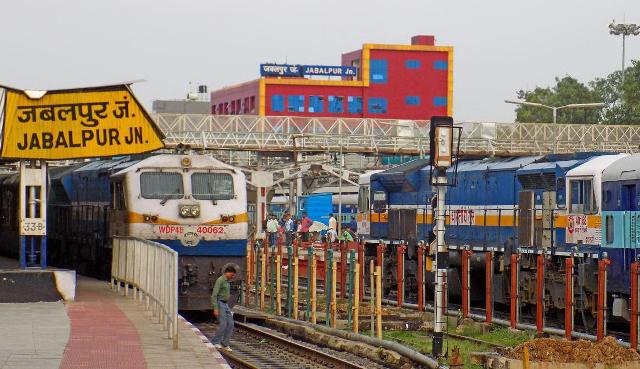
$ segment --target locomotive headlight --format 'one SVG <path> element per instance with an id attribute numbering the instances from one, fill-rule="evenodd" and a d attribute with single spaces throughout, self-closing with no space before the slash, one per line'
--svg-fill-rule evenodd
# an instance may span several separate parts
<path id="1" fill-rule="evenodd" d="M 190 214 L 190 207 L 188 206 L 181 206 L 180 211 L 180 215 L 183 217 L 188 217 Z"/>
<path id="2" fill-rule="evenodd" d="M 196 205 L 191 207 L 190 212 L 191 216 L 196 217 L 200 215 L 200 210 L 199 206 Z"/>

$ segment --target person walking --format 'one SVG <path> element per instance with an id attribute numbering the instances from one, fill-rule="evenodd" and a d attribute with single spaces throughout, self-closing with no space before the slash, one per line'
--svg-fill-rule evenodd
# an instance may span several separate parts
<path id="1" fill-rule="evenodd" d="M 230 296 L 230 281 L 234 278 L 236 271 L 233 266 L 227 266 L 221 276 L 215 282 L 211 297 L 211 301 L 213 308 L 213 315 L 217 318 L 219 325 L 211 342 L 216 349 L 223 349 L 227 351 L 233 351 L 230 346 L 230 340 L 234 327 L 233 314 L 228 304 L 228 300 Z"/>
<path id="2" fill-rule="evenodd" d="M 303 217 L 301 221 L 301 225 L 300 232 L 302 236 L 302 240 L 306 242 L 307 241 L 309 241 L 309 229 L 313 223 L 313 221 L 308 216 L 306 212 L 303 212 Z"/>

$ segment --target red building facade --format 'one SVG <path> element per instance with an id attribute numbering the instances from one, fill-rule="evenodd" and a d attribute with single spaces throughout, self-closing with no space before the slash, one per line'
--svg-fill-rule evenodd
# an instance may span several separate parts
<path id="1" fill-rule="evenodd" d="M 323 80 L 303 78 L 266 77 L 211 92 L 212 114 L 238 114 L 276 116 L 337 117 L 425 120 L 437 115 L 452 115 L 453 79 L 453 48 L 449 46 L 434 46 L 434 36 L 414 36 L 410 45 L 364 44 L 362 48 L 342 55 L 342 65 L 358 67 L 358 78 L 343 77 L 339 80 Z"/>

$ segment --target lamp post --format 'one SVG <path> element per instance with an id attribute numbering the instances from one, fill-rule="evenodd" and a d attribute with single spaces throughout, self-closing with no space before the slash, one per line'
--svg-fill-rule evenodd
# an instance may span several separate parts
<path id="1" fill-rule="evenodd" d="M 530 102 L 518 100 L 503 100 L 507 103 L 525 106 L 539 107 L 548 109 L 552 109 L 553 115 L 554 133 L 555 135 L 553 151 L 555 154 L 557 151 L 558 132 L 557 121 L 557 111 L 561 109 L 589 108 L 601 108 L 607 105 L 604 103 L 582 103 L 570 104 L 562 106 L 556 107 L 546 105 L 539 103 Z"/>
<path id="2" fill-rule="evenodd" d="M 517 100 L 504 100 L 505 103 L 507 103 L 525 106 L 539 107 L 548 109 L 552 110 L 553 114 L 553 123 L 555 124 L 557 120 L 557 111 L 563 109 L 588 108 L 601 108 L 605 106 L 605 103 L 584 103 L 570 104 L 562 106 L 556 107 L 546 105 L 539 103 L 530 102 Z"/>
<path id="3" fill-rule="evenodd" d="M 627 36 L 636 36 L 640 34 L 640 26 L 636 24 L 615 23 L 614 19 L 609 26 L 609 33 L 612 35 L 618 36 L 622 35 L 622 73 L 621 77 L 622 79 L 622 83 L 624 83 L 625 67 L 625 45 Z"/>

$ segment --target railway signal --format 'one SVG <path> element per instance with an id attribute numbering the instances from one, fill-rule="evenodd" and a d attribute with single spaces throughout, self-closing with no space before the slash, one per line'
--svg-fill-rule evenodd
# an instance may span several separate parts
<path id="1" fill-rule="evenodd" d="M 449 263 L 448 250 L 445 241 L 445 203 L 446 189 L 448 185 L 447 170 L 454 165 L 457 152 L 454 152 L 454 129 L 460 129 L 453 126 L 453 117 L 432 117 L 430 128 L 430 149 L 431 181 L 436 190 L 437 203 L 436 208 L 436 224 L 434 231 L 437 249 L 436 256 L 435 291 L 434 302 L 434 335 L 432 343 L 432 354 L 436 357 L 442 357 L 443 335 L 446 328 L 447 298 L 447 276 Z M 455 183 L 455 172 L 452 184 Z M 460 136 L 458 133 L 458 141 Z"/>

